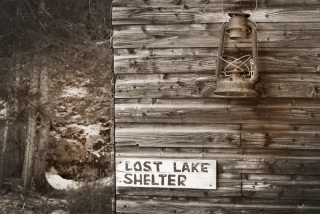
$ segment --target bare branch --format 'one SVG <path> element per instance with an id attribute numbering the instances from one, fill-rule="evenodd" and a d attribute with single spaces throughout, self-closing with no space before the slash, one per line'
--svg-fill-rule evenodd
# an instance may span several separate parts
<path id="1" fill-rule="evenodd" d="M 28 6 L 32 12 L 35 19 L 39 22 L 43 29 L 44 28 L 45 28 L 41 21 L 37 18 L 33 10 L 29 4 L 28 2 L 27 4 Z"/>
<path id="2" fill-rule="evenodd" d="M 39 5 L 38 3 L 33 0 L 32 0 L 35 4 L 39 6 L 39 8 L 41 8 L 50 18 L 54 19 L 51 15 L 41 4 Z"/>

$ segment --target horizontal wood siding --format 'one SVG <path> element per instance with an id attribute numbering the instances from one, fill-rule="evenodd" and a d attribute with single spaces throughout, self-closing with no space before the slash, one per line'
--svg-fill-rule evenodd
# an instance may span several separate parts
<path id="1" fill-rule="evenodd" d="M 112 21 L 113 25 L 147 24 L 173 24 L 200 23 L 215 23 L 224 22 L 226 19 L 226 14 L 224 15 L 221 11 L 221 4 L 215 4 L 215 6 L 209 7 L 205 4 L 201 6 L 189 7 L 188 6 L 172 7 L 164 5 L 161 7 L 139 7 L 135 6 L 129 7 L 113 7 L 113 19 Z M 320 21 L 320 13 L 317 7 L 312 7 L 312 5 L 307 5 L 310 7 L 300 7 L 293 4 L 291 8 L 289 4 L 287 8 L 276 7 L 268 9 L 258 9 L 255 13 L 254 20 L 258 22 L 311 22 L 316 23 Z M 230 12 L 234 6 L 230 5 L 224 9 Z M 245 12 L 253 14 L 253 10 L 242 10 Z M 240 10 L 241 6 L 236 9 Z"/>
<path id="2" fill-rule="evenodd" d="M 115 39 L 113 45 L 116 48 L 159 48 L 163 47 L 174 48 L 199 48 L 218 47 L 220 39 L 220 28 L 221 24 L 177 24 L 175 25 L 166 25 L 166 27 L 160 27 L 163 25 L 153 25 L 127 27 L 119 26 L 115 26 L 114 36 L 118 39 Z M 301 48 L 314 48 L 319 47 L 319 43 L 317 41 L 319 38 L 319 27 L 316 27 L 317 24 L 313 23 L 303 24 L 290 24 L 292 23 L 279 24 L 273 28 L 269 27 L 270 23 L 258 24 L 258 48 L 276 48 L 280 47 Z M 250 41 L 249 38 L 239 47 L 246 47 Z M 232 41 L 228 40 L 227 39 L 226 46 L 233 46 Z M 133 33 L 135 36 L 131 36 Z"/>
<path id="3" fill-rule="evenodd" d="M 317 203 L 318 201 L 306 203 L 297 201 L 285 201 L 285 203 L 279 203 L 279 201 L 272 201 L 272 204 L 266 204 L 263 201 L 258 201 L 261 203 L 248 203 L 250 202 L 243 203 L 242 201 L 230 200 L 222 198 L 212 202 L 211 200 L 205 201 L 194 201 L 187 198 L 182 199 L 178 198 L 174 200 L 165 198 L 164 199 L 160 198 L 155 199 L 118 200 L 117 206 L 117 210 L 122 213 L 139 213 L 143 214 L 156 213 L 162 214 L 175 213 L 192 214 L 215 213 L 219 213 L 238 214 L 240 210 L 243 213 L 254 214 L 258 213 L 285 214 L 290 214 L 294 213 L 303 214 L 319 214 L 319 206 Z M 264 203 L 263 206 L 260 205 Z"/>
<path id="4" fill-rule="evenodd" d="M 116 98 L 170 98 L 211 97 L 213 96 L 213 92 L 216 88 L 216 84 L 214 76 L 212 73 L 204 74 L 184 73 L 172 74 L 122 74 L 116 75 L 116 89 L 115 94 Z M 307 73 L 303 74 L 299 73 L 292 73 L 288 72 L 286 73 L 275 74 L 265 73 L 260 74 L 260 80 L 256 84 L 256 89 L 261 97 L 291 97 L 295 98 L 299 97 L 303 98 L 307 97 L 314 98 L 318 98 L 318 88 L 320 88 L 320 77 L 319 73 Z"/>
<path id="5" fill-rule="evenodd" d="M 184 73 L 208 73 L 213 74 L 216 64 L 217 48 L 189 48 L 143 49 L 125 48 L 123 49 L 114 49 L 114 72 L 118 74 L 149 73 L 163 74 Z M 290 49 L 278 48 L 259 48 L 259 56 L 258 60 L 259 72 L 263 74 L 274 73 L 272 75 L 286 73 L 295 74 L 303 76 L 308 73 L 319 73 L 318 65 L 320 65 L 320 48 L 294 48 Z"/>
<path id="6" fill-rule="evenodd" d="M 320 99 L 286 99 L 288 98 L 268 99 L 229 99 L 213 98 L 211 99 L 141 99 L 120 99 L 116 101 L 115 113 L 116 117 L 116 122 L 132 122 L 155 123 L 228 123 L 251 123 L 262 124 L 266 123 L 277 124 L 320 124 Z"/>
<path id="7" fill-rule="evenodd" d="M 320 213 L 320 35 L 320 1 L 259 0 L 257 10 L 255 0 L 224 0 L 224 15 L 221 10 L 221 0 L 113 0 L 113 33 L 115 92 L 115 158 L 210 159 L 217 161 L 217 190 L 194 189 L 117 187 L 116 212 L 121 213 L 202 213 Z M 216 88 L 215 72 L 221 25 L 228 19 L 226 14 L 231 11 L 241 11 L 250 13 L 258 26 L 258 65 L 260 76 L 255 88 L 259 96 L 255 98 L 218 98 L 213 96 L 213 92 Z M 241 50 L 246 51 L 250 43 L 250 38 L 238 46 Z M 229 52 L 234 45 L 232 41 L 226 40 L 226 48 Z"/>

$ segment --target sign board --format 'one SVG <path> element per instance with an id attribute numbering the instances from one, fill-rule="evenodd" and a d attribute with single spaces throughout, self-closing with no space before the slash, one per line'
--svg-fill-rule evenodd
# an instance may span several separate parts
<path id="1" fill-rule="evenodd" d="M 140 158 L 141 159 L 133 158 L 116 158 L 116 185 L 120 187 L 138 187 L 161 188 L 178 188 L 201 189 L 216 189 L 216 160 L 190 159 L 162 159 Z"/>

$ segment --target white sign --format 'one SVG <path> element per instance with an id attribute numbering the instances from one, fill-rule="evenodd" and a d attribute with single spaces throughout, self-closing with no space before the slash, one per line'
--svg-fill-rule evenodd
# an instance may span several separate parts
<path id="1" fill-rule="evenodd" d="M 159 159 L 139 158 L 141 159 L 133 158 L 116 158 L 116 185 L 120 187 L 136 187 L 169 188 L 178 188 L 201 189 L 216 189 L 216 160 L 190 159 Z"/>

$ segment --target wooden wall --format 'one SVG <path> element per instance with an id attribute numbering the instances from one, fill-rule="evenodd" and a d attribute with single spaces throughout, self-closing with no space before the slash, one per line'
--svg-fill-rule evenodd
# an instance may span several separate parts
<path id="1" fill-rule="evenodd" d="M 320 213 L 320 38 L 320 1 L 260 0 L 253 19 L 258 25 L 258 63 L 260 78 L 255 87 L 260 96 L 256 98 L 217 98 L 212 96 L 216 86 L 214 74 L 221 25 L 227 18 L 221 13 L 221 0 L 113 0 L 112 22 L 114 27 L 113 39 L 115 86 L 115 131 L 116 159 L 128 157 L 210 159 L 217 160 L 217 190 L 131 188 L 117 187 L 116 212 L 121 213 L 244 213 Z M 252 14 L 255 7 L 255 0 L 224 0 L 224 12 L 239 10 Z"/>

